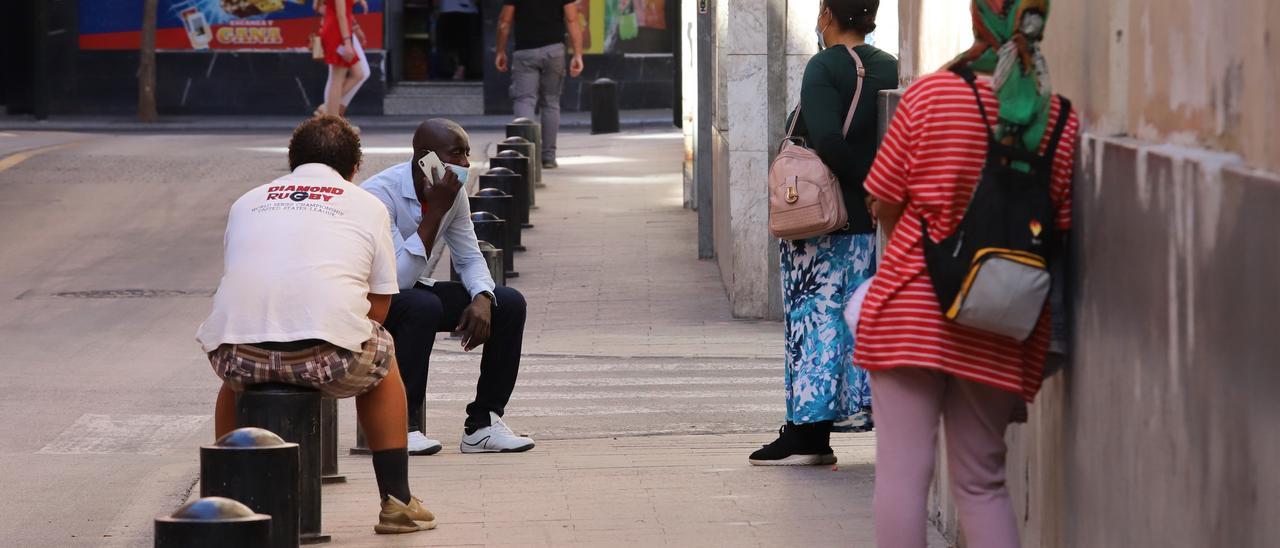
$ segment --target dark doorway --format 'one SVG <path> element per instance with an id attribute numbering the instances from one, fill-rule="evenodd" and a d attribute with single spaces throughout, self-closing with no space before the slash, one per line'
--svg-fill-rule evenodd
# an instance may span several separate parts
<path id="1" fill-rule="evenodd" d="M 477 0 L 405 0 L 403 15 L 403 34 L 402 39 L 404 60 L 403 79 L 407 81 L 444 80 L 471 81 L 483 79 L 483 32 L 481 14 L 481 2 Z"/>

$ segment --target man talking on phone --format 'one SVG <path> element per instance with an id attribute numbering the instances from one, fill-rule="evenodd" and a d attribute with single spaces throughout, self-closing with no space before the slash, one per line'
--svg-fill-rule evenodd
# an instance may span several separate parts
<path id="1" fill-rule="evenodd" d="M 463 453 L 520 452 L 533 448 L 534 440 L 514 434 L 501 419 L 517 379 L 527 308 L 523 296 L 512 288 L 496 287 L 477 242 L 465 188 L 469 170 L 470 139 L 462 127 L 446 119 L 431 119 L 419 125 L 413 137 L 413 160 L 393 166 L 367 180 L 361 186 L 383 202 L 390 214 L 400 293 L 393 296 L 384 326 L 396 340 L 396 356 L 406 389 L 409 410 L 421 410 L 425 398 L 430 358 L 437 332 L 462 332 L 462 348 L 467 351 L 483 346 L 476 400 L 468 405 L 460 449 Z M 441 444 L 423 434 L 424 418 L 410 411 L 408 449 L 410 455 L 431 455 L 441 450 Z M 431 279 L 427 266 L 440 252 L 442 243 L 448 250 L 462 283 Z"/>

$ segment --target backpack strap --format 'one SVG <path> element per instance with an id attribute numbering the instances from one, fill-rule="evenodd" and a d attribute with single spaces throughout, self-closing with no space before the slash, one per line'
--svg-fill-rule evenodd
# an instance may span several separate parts
<path id="1" fill-rule="evenodd" d="M 862 61 L 860 57 L 851 46 L 845 45 L 846 49 L 855 62 L 856 68 L 856 85 L 854 95 L 842 128 L 842 136 L 847 138 L 862 91 L 866 72 Z M 786 139 L 790 139 L 793 135 L 801 114 L 802 104 L 798 104 L 794 111 L 794 115 L 786 133 Z"/>
<path id="2" fill-rule="evenodd" d="M 1049 165 L 1052 166 L 1060 140 L 1072 110 L 1072 104 L 1070 100 L 1063 96 L 1057 95 L 1059 102 L 1059 115 L 1054 127 L 1044 156 Z"/>
<path id="3" fill-rule="evenodd" d="M 796 108 L 793 111 L 793 116 L 786 133 L 785 140 L 793 137 L 795 129 L 801 115 L 801 104 L 797 104 Z"/>
<path id="4" fill-rule="evenodd" d="M 962 78 L 973 91 L 991 145 L 1001 147 L 1009 156 L 1026 161 L 1041 159 L 1051 166 L 1058 146 L 1071 112 L 1072 104 L 1066 97 L 1059 95 L 1059 116 L 1053 129 L 1044 155 L 1039 155 L 1034 151 L 1024 151 L 1019 148 L 1008 146 L 998 142 L 995 137 L 994 131 L 988 120 L 986 109 L 976 84 L 976 74 L 967 66 L 951 67 L 950 71 Z"/>
<path id="5" fill-rule="evenodd" d="M 857 106 L 859 103 L 865 77 L 866 71 L 860 56 L 855 52 L 852 46 L 845 45 L 846 49 L 855 62 L 857 74 L 855 92 L 843 125 L 842 136 L 846 138 L 852 123 Z"/>
<path id="6" fill-rule="evenodd" d="M 993 144 L 997 142 L 993 128 L 990 125 L 984 102 L 976 85 L 976 74 L 967 66 L 953 66 L 950 70 L 955 74 L 961 77 L 971 89 L 974 95 L 981 115 L 982 121 L 987 133 L 989 142 Z"/>

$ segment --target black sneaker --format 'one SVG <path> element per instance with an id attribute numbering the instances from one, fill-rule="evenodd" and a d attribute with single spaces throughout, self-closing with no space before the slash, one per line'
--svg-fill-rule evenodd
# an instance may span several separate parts
<path id="1" fill-rule="evenodd" d="M 826 446 L 815 450 L 803 447 L 802 433 L 796 431 L 802 430 L 808 425 L 798 425 L 788 424 L 780 427 L 778 439 L 771 443 L 752 453 L 749 458 L 750 464 L 758 466 L 798 466 L 829 465 L 837 463 L 837 459 L 830 447 Z"/>
<path id="2" fill-rule="evenodd" d="M 558 164 L 555 159 L 547 159 L 542 161 L 542 167 L 545 169 L 558 169 Z"/>

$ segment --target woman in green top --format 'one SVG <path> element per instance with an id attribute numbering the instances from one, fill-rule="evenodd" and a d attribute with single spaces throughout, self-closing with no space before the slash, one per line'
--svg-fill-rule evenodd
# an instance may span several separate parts
<path id="1" fill-rule="evenodd" d="M 875 273 L 875 227 L 868 212 L 863 182 L 874 160 L 877 144 L 877 96 L 881 90 L 897 88 L 898 70 L 896 58 L 864 42 L 866 35 L 874 30 L 879 0 L 823 0 L 816 28 L 821 51 L 807 64 L 802 84 L 800 113 L 794 135 L 807 143 L 839 179 L 850 224 L 841 231 L 805 240 L 780 242 L 786 341 L 786 382 L 787 420 L 777 440 L 750 455 L 752 465 L 808 465 L 831 464 L 836 460 L 828 440 L 834 423 L 847 419 L 855 431 L 872 429 L 870 388 L 866 371 L 852 364 L 854 341 L 843 319 L 844 306 L 858 286 Z M 847 136 L 841 132 L 858 83 L 857 65 L 850 50 L 860 58 L 865 70 L 862 91 Z"/>

